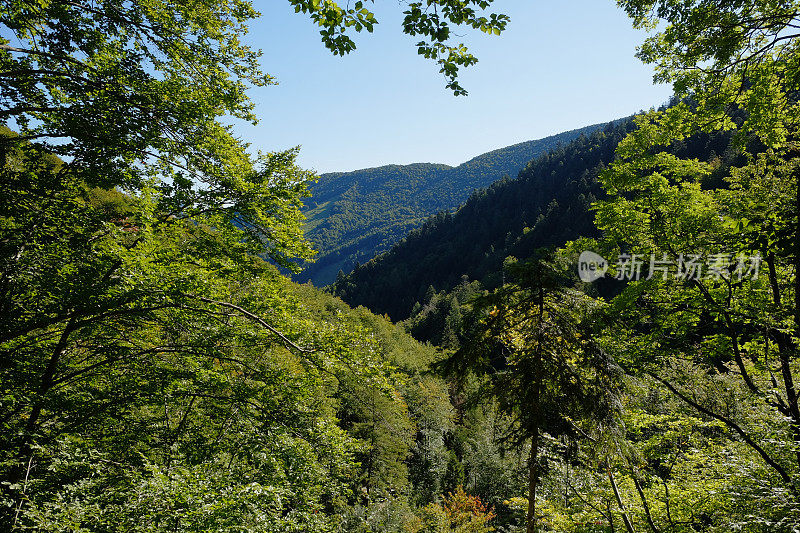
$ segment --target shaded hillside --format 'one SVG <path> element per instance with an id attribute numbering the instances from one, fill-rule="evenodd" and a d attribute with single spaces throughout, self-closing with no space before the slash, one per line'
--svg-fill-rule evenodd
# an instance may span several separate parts
<path id="1" fill-rule="evenodd" d="M 597 130 L 601 125 L 593 125 L 551 136 L 540 140 L 528 141 L 482 154 L 456 167 L 438 164 L 392 165 L 343 173 L 324 174 L 312 188 L 313 197 L 307 202 L 305 213 L 307 217 L 306 234 L 320 253 L 316 261 L 294 279 L 303 282 L 311 279 L 318 286 L 331 284 L 339 271 L 350 272 L 356 263 L 365 262 L 388 249 L 410 231 L 420 226 L 428 216 L 457 206 L 464 202 L 475 189 L 486 186 L 505 176 L 515 176 L 532 159 L 584 134 Z"/>
<path id="2" fill-rule="evenodd" d="M 532 161 L 516 179 L 504 179 L 474 193 L 456 213 L 443 212 L 429 218 L 420 228 L 413 231 L 388 252 L 361 266 L 333 286 L 333 292 L 351 305 L 363 305 L 380 314 L 386 313 L 396 321 L 407 318 L 416 302 L 426 303 L 432 289 L 449 291 L 465 280 L 477 280 L 490 289 L 501 283 L 503 261 L 509 256 L 524 259 L 539 247 L 558 246 L 578 237 L 597 235 L 590 206 L 601 193 L 597 181 L 598 173 L 612 160 L 617 144 L 634 127 L 631 118 L 608 124 L 604 129 L 587 136 L 583 136 Z M 725 153 L 729 142 L 726 136 L 710 137 L 703 135 L 673 148 L 683 156 L 709 159 Z"/>

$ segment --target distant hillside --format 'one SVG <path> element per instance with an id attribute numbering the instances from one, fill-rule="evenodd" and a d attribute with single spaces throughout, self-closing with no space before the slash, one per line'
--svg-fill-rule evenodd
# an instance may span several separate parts
<path id="1" fill-rule="evenodd" d="M 319 252 L 316 261 L 294 278 L 301 282 L 312 280 L 317 287 L 332 283 L 340 270 L 348 274 L 357 263 L 362 263 L 387 250 L 410 231 L 420 226 L 430 215 L 455 208 L 466 200 L 475 189 L 486 186 L 506 176 L 513 177 L 532 159 L 561 145 L 566 144 L 583 134 L 589 134 L 603 125 L 593 125 L 537 140 L 524 142 L 480 155 L 456 167 L 438 164 L 392 165 L 343 173 L 323 174 L 318 183 L 314 185 L 305 212 L 308 219 L 306 227 L 307 235 Z"/>
<path id="2" fill-rule="evenodd" d="M 472 194 L 465 204 L 454 213 L 441 213 L 428 219 L 424 224 L 399 242 L 388 252 L 361 266 L 332 287 L 334 293 L 352 306 L 362 305 L 379 314 L 387 313 L 394 321 L 406 319 L 417 302 L 424 305 L 436 291 L 449 291 L 469 280 L 479 280 L 484 287 L 491 288 L 500 285 L 503 260 L 510 256 L 525 260 L 539 247 L 558 246 L 579 236 L 596 236 L 590 204 L 602 193 L 596 179 L 599 172 L 612 161 L 617 144 L 634 127 L 632 120 L 626 119 L 609 124 L 603 129 L 577 139 L 534 160 L 514 179 L 502 180 Z M 695 157 L 706 160 L 723 156 L 723 166 L 727 165 L 729 137 L 698 135 L 672 148 L 683 157 Z"/>

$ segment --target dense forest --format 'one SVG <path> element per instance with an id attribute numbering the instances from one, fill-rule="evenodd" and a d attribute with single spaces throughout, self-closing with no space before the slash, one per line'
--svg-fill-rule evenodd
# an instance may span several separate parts
<path id="1" fill-rule="evenodd" d="M 430 164 L 392 165 L 343 173 L 322 174 L 317 182 L 310 186 L 312 196 L 306 202 L 306 235 L 319 253 L 294 279 L 299 282 L 312 281 L 319 287 L 334 282 L 339 271 L 349 273 L 356 264 L 365 262 L 388 249 L 412 230 L 420 226 L 428 216 L 457 207 L 466 200 L 474 190 L 507 176 L 515 176 L 533 158 L 570 141 L 582 134 L 588 134 L 600 127 L 595 125 L 565 132 L 542 139 L 517 144 L 483 154 L 455 167 Z"/>
<path id="2" fill-rule="evenodd" d="M 604 128 L 588 135 L 584 135 L 529 162 L 516 179 L 504 179 L 477 191 L 454 213 L 442 212 L 430 218 L 417 230 L 412 231 L 389 251 L 362 265 L 349 275 L 340 277 L 332 288 L 333 293 L 352 305 L 362 305 L 398 320 L 406 320 L 416 304 L 429 304 L 430 288 L 449 291 L 465 282 L 478 281 L 486 288 L 495 289 L 502 283 L 504 261 L 529 258 L 538 248 L 562 246 L 575 238 L 599 236 L 591 206 L 604 194 L 597 177 L 613 160 L 618 143 L 636 127 L 633 118 L 611 122 Z M 721 168 L 705 181 L 717 183 L 714 176 L 721 175 L 739 157 L 730 145 L 731 134 L 712 135 L 700 133 L 669 146 L 669 151 L 682 157 L 713 161 Z"/>
<path id="3" fill-rule="evenodd" d="M 13 0 L 0 7 L 0 332 L 0 531 L 72 532 L 585 533 L 793 532 L 800 530 L 800 160 L 799 2 L 620 0 L 617 4 L 648 37 L 637 54 L 676 90 L 673 102 L 582 135 L 531 160 L 520 173 L 477 190 L 455 211 L 436 214 L 382 255 L 339 277 L 329 294 L 286 275 L 314 255 L 304 232 L 304 206 L 325 210 L 308 192 L 316 177 L 296 164 L 298 149 L 254 155 L 226 124 L 228 119 L 257 120 L 246 89 L 275 82 L 259 68 L 259 54 L 241 41 L 255 10 L 239 0 L 48 2 Z M 500 35 L 509 21 L 486 0 L 429 0 L 429 8 L 406 2 L 402 31 L 415 37 L 417 53 L 436 64 L 453 94 L 464 95 L 458 72 L 477 60 L 453 37 L 465 29 Z M 337 55 L 355 50 L 354 35 L 378 22 L 370 4 L 286 0 L 320 27 L 323 44 Z M 347 186 L 352 201 L 369 191 Z"/>
<path id="4" fill-rule="evenodd" d="M 418 229 L 411 232 L 388 252 L 360 266 L 348 276 L 340 277 L 332 288 L 334 294 L 354 305 L 363 305 L 398 320 L 407 318 L 415 302 L 424 304 L 428 289 L 450 290 L 466 280 L 477 280 L 493 288 L 500 284 L 504 259 L 509 256 L 528 257 L 538 247 L 562 245 L 574 238 L 596 235 L 589 207 L 599 193 L 598 172 L 613 159 L 616 146 L 633 126 L 632 120 L 624 120 L 547 153 L 530 162 L 515 179 L 504 179 L 477 191 L 454 213 L 442 212 L 430 218 Z"/>

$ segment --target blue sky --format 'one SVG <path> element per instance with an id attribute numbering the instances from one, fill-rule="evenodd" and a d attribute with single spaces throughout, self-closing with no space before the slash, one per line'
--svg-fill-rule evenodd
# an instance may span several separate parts
<path id="1" fill-rule="evenodd" d="M 379 0 L 375 7 L 380 23 L 372 34 L 357 35 L 358 50 L 345 57 L 333 57 L 320 42 L 317 28 L 284 0 L 263 0 L 254 2 L 263 16 L 251 25 L 248 43 L 263 50 L 262 67 L 279 80 L 279 85 L 250 91 L 261 123 L 256 126 L 237 124 L 236 133 L 258 150 L 269 151 L 301 145 L 300 165 L 320 172 L 343 171 L 394 163 L 433 162 L 455 165 L 490 150 L 595 123 L 607 121 L 664 103 L 672 92 L 667 85 L 652 85 L 652 69 L 634 57 L 636 47 L 646 36 L 632 29 L 629 20 L 612 0 L 496 0 L 494 9 L 512 16 L 508 29 L 499 38 L 460 30 L 479 63 L 461 72 L 461 84 L 471 93 L 466 97 L 455 97 L 444 88 L 445 81 L 435 64 L 416 55 L 415 39 L 401 33 L 402 8 L 400 2 Z"/>

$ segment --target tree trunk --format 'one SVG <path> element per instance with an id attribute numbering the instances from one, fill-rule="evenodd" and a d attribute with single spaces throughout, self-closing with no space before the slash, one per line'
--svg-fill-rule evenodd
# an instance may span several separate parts
<path id="1" fill-rule="evenodd" d="M 606 460 L 606 466 L 609 479 L 616 500 L 618 504 L 625 527 L 628 533 L 636 533 L 628 516 L 623 502 L 617 486 L 608 460 Z"/>
<path id="2" fill-rule="evenodd" d="M 526 533 L 536 533 L 537 529 L 536 520 L 536 492 L 538 480 L 538 457 L 539 435 L 538 426 L 532 431 L 532 438 L 530 455 L 529 460 L 529 478 L 528 483 L 529 487 L 528 504 L 526 524 Z"/>
<path id="3" fill-rule="evenodd" d="M 788 416 L 791 420 L 794 441 L 797 448 L 795 452 L 796 463 L 800 467 L 800 407 L 798 403 L 798 396 L 792 373 L 791 362 L 796 356 L 797 348 L 790 335 L 782 331 L 775 331 L 774 336 L 778 349 L 778 356 L 780 363 L 780 371 L 786 396 Z M 779 286 L 774 254 L 768 254 L 766 261 L 768 268 L 768 275 L 773 294 L 773 300 L 777 308 L 781 307 L 783 303 Z M 797 308 L 797 303 L 795 303 L 795 321 L 798 321 Z M 795 269 L 797 269 L 798 256 L 795 256 Z M 795 280 L 795 287 L 797 283 L 797 274 Z M 795 243 L 796 248 L 799 243 Z"/>
<path id="4" fill-rule="evenodd" d="M 794 171 L 796 182 L 796 196 L 795 201 L 796 217 L 796 221 L 794 244 L 794 311 L 795 338 L 800 338 L 800 167 Z M 797 399 L 796 396 L 794 405 L 790 404 L 790 408 L 794 407 L 793 416 L 795 413 L 799 416 L 795 419 L 795 438 L 796 444 L 800 439 L 800 413 L 797 412 Z M 798 347 L 796 342 L 793 342 L 793 358 L 798 358 Z M 800 466 L 800 453 L 798 453 L 798 466 Z M 790 375 L 792 370 L 789 370 Z"/>
<path id="5" fill-rule="evenodd" d="M 541 347 L 543 335 L 542 324 L 544 305 L 544 291 L 540 284 L 537 296 L 538 318 L 537 348 L 535 352 L 534 365 L 535 372 L 532 397 L 533 411 L 533 423 L 531 429 L 531 448 L 529 460 L 529 478 L 528 482 L 529 488 L 526 533 L 536 533 L 537 529 L 536 510 L 536 493 L 539 472 L 538 465 L 538 451 L 540 435 L 540 408 L 539 403 L 542 378 L 541 371 Z"/>
<path id="6" fill-rule="evenodd" d="M 632 468 L 632 477 L 636 488 L 642 502 L 648 524 L 654 533 L 660 533 L 659 529 L 656 526 L 652 517 L 651 511 L 645 495 L 642 488 L 640 481 L 636 473 L 635 468 Z"/>
<path id="7" fill-rule="evenodd" d="M 70 335 L 76 328 L 76 321 L 73 316 L 69 321 L 62 332 L 47 364 L 39 383 L 38 395 L 26 422 L 24 432 L 24 439 L 22 443 L 23 453 L 27 453 L 27 448 L 30 443 L 30 437 L 35 432 L 45 401 L 45 397 L 52 386 L 61 357 L 66 349 Z"/>
<path id="8" fill-rule="evenodd" d="M 77 322 L 73 315 L 68 322 L 61 334 L 50 356 L 39 382 L 39 387 L 19 440 L 15 443 L 17 464 L 10 469 L 8 480 L 17 485 L 21 484 L 22 480 L 26 480 L 21 491 L 17 489 L 11 489 L 10 494 L 15 506 L 0 510 L 0 524 L 7 523 L 15 523 L 24 498 L 24 492 L 33 462 L 33 441 L 43 409 L 46 403 L 46 397 L 52 387 L 61 358 L 68 345 L 69 337 L 77 327 Z"/>
<path id="9" fill-rule="evenodd" d="M 800 339 L 800 167 L 794 171 L 796 182 L 796 196 L 795 200 L 796 218 L 796 222 L 794 244 L 794 269 L 795 273 L 794 286 L 794 311 L 795 337 Z"/>

